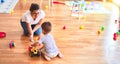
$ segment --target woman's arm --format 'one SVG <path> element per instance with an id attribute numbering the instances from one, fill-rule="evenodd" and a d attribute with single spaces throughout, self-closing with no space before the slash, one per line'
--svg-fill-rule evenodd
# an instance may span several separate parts
<path id="1" fill-rule="evenodd" d="M 42 18 L 34 28 L 33 31 L 33 34 L 41 25 L 43 19 Z"/>

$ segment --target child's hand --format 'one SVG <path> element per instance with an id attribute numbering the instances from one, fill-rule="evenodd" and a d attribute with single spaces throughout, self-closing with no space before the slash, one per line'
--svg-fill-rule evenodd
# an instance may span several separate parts
<path id="1" fill-rule="evenodd" d="M 34 42 L 36 43 L 33 43 L 30 45 L 36 47 L 38 43 L 39 42 Z"/>
<path id="2" fill-rule="evenodd" d="M 30 45 L 33 47 L 38 47 L 36 48 L 41 49 L 43 46 L 43 44 L 40 44 L 37 42 Z"/>
<path id="3" fill-rule="evenodd" d="M 36 47 L 36 44 L 34 43 L 30 45 L 33 47 Z"/>
<path id="4" fill-rule="evenodd" d="M 39 49 L 43 48 L 43 44 L 37 44 L 37 45 Z"/>

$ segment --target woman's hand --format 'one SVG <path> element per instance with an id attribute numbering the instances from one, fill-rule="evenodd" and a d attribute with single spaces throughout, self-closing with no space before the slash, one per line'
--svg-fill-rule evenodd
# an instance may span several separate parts
<path id="1" fill-rule="evenodd" d="M 29 36 L 30 41 L 33 42 L 34 42 L 33 34 Z"/>

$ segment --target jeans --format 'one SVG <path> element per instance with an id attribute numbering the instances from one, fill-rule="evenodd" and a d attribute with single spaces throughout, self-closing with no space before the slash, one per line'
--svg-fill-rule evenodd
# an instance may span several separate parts
<path id="1" fill-rule="evenodd" d="M 26 22 L 24 22 L 20 21 L 22 27 L 24 31 L 24 34 L 27 35 L 29 34 L 26 24 Z M 39 35 L 43 32 L 42 31 L 41 27 L 37 29 L 34 33 L 34 35 Z M 32 27 L 30 28 L 35 29 L 33 28 L 37 25 L 35 24 L 30 26 Z"/>

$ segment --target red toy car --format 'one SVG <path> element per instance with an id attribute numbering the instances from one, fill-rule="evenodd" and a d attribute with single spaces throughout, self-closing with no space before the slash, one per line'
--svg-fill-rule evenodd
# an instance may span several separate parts
<path id="1" fill-rule="evenodd" d="M 4 32 L 0 32 L 0 38 L 2 38 L 6 37 L 6 33 Z"/>

